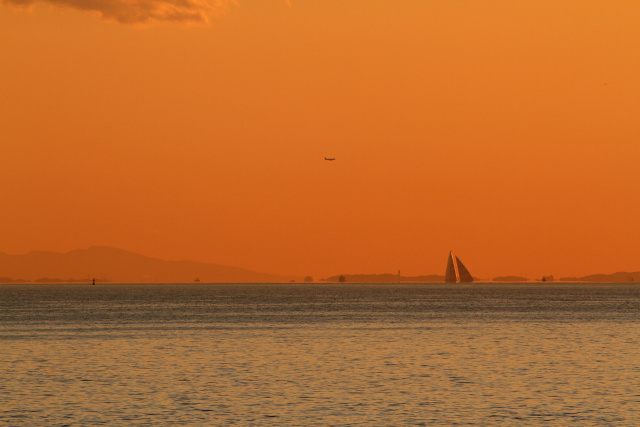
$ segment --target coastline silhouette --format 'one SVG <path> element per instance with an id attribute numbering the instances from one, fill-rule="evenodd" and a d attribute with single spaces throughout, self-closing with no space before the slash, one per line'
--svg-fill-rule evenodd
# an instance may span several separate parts
<path id="1" fill-rule="evenodd" d="M 115 248 L 94 246 L 87 249 L 73 251 L 66 253 L 35 251 L 20 255 L 8 255 L 0 252 L 0 284 L 41 283 L 86 283 L 90 281 L 91 285 L 113 282 L 126 283 L 288 283 L 295 282 L 306 283 L 313 282 L 312 275 L 289 275 L 267 274 L 240 268 L 208 263 L 188 261 L 168 261 L 150 257 Z M 598 283 L 640 283 L 640 271 L 622 271 L 609 274 L 596 274 L 555 278 L 551 275 L 545 275 L 536 279 L 524 277 L 524 275 L 502 275 L 484 279 L 474 278 L 458 258 L 450 251 L 445 275 L 433 274 L 410 276 L 388 273 L 363 274 L 359 273 L 327 276 L 316 279 L 320 282 L 373 283 L 438 283 L 447 282 L 451 283 L 490 282 L 544 282 L 548 283 L 569 282 Z M 89 279 L 86 271 L 102 271 L 106 273 L 98 279 Z"/>

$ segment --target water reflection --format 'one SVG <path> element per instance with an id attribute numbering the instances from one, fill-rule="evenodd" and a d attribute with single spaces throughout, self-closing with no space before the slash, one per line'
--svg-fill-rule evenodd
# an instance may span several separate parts
<path id="1" fill-rule="evenodd" d="M 640 343 L 640 287 L 576 285 L 528 287 L 517 285 L 455 287 L 427 285 L 309 286 L 99 285 L 87 288 L 78 285 L 24 288 L 0 286 L 0 363 L 4 370 L 0 388 L 0 425 L 118 425 L 167 424 L 190 425 L 383 425 L 519 424 L 639 425 Z"/>

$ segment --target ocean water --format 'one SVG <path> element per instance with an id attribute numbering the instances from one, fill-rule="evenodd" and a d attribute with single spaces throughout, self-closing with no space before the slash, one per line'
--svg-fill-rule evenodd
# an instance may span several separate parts
<path id="1" fill-rule="evenodd" d="M 513 425 L 640 426 L 640 284 L 481 284 L 459 285 L 431 284 L 338 285 L 328 284 L 246 285 L 194 284 L 156 285 L 0 285 L 0 425 L 14 426 L 247 425 L 330 426 Z"/>

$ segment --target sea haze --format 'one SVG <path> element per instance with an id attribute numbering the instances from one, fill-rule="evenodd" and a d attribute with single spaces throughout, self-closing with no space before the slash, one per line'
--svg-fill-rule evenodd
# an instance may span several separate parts
<path id="1" fill-rule="evenodd" d="M 223 285 L 191 284 L 157 285 L 0 285 L 0 363 L 2 367 L 0 425 L 396 425 L 559 425 L 640 425 L 640 285 L 628 284 L 385 284 Z"/>

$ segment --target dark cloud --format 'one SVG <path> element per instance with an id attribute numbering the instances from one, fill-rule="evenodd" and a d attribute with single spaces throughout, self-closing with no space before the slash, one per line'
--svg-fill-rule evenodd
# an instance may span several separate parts
<path id="1" fill-rule="evenodd" d="M 6 4 L 25 7 L 33 4 L 37 1 L 60 7 L 66 7 L 98 13 L 104 19 L 130 24 L 155 22 L 159 21 L 183 23 L 206 23 L 209 16 L 222 12 L 234 0 L 1 0 Z"/>

